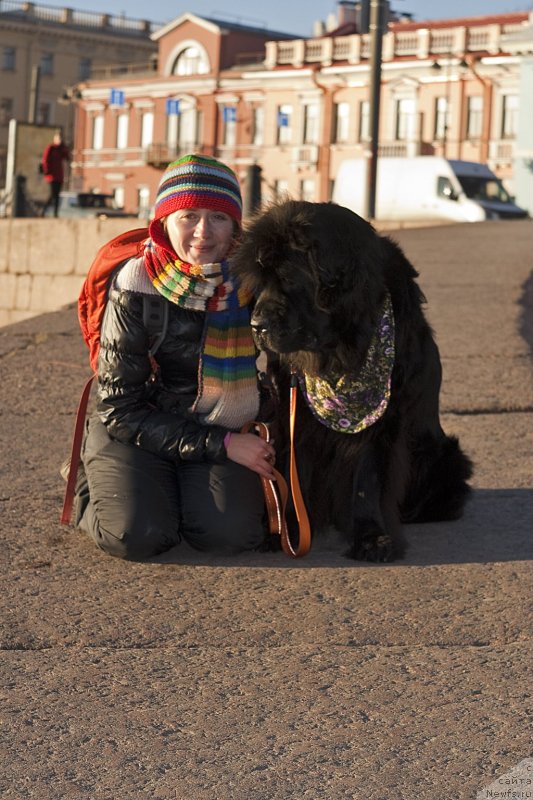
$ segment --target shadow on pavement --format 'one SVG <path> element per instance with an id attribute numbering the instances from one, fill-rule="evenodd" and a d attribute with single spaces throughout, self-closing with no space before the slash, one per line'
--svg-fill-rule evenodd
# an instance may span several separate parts
<path id="1" fill-rule="evenodd" d="M 533 358 L 533 271 L 522 286 L 523 293 L 519 303 L 522 308 L 520 320 L 520 332 L 529 347 L 531 357 Z"/>
<path id="2" fill-rule="evenodd" d="M 533 489 L 479 489 L 474 491 L 463 517 L 459 521 L 405 526 L 404 530 L 409 547 L 404 558 L 393 563 L 398 568 L 406 567 L 472 563 L 481 564 L 514 561 L 526 561 L 533 558 L 533 539 L 531 535 L 531 521 L 533 517 Z M 292 559 L 281 552 L 271 553 L 248 553 L 236 555 L 219 555 L 198 553 L 184 543 L 150 561 L 154 563 L 222 567 L 290 568 L 294 569 L 344 567 L 342 568 L 381 567 L 370 563 L 354 561 L 343 556 L 347 546 L 338 533 L 332 531 L 330 536 L 316 539 L 310 553 L 302 559 Z"/>

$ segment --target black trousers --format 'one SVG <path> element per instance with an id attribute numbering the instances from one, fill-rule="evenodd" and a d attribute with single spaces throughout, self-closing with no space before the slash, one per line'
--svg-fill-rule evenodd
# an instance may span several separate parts
<path id="1" fill-rule="evenodd" d="M 133 445 L 122 444 L 110 438 L 105 427 L 97 417 L 92 417 L 89 422 L 82 455 L 84 471 L 80 471 L 76 495 L 77 506 L 76 523 L 86 531 L 99 547 L 111 555 L 133 560 L 144 560 L 167 550 L 184 540 L 193 547 L 203 551 L 236 552 L 258 549 L 265 541 L 264 514 L 264 499 L 260 480 L 257 474 L 229 460 L 222 464 L 171 462 Z"/>
<path id="2" fill-rule="evenodd" d="M 59 206 L 60 194 L 62 186 L 62 181 L 51 181 L 49 184 L 49 195 L 44 206 L 42 211 L 42 215 L 44 216 L 49 206 L 52 206 L 55 217 L 58 217 L 59 210 Z"/>

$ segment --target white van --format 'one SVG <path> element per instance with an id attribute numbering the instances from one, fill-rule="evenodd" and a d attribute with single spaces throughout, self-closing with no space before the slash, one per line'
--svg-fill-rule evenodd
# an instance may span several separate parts
<path id="1" fill-rule="evenodd" d="M 515 204 L 501 182 L 485 164 L 427 156 L 410 158 L 379 158 L 377 164 L 377 177 L 375 211 L 375 219 L 386 221 L 446 220 L 458 222 L 474 222 L 489 219 L 525 218 L 529 213 Z M 366 210 L 368 160 L 362 158 L 342 161 L 336 180 L 332 198 L 334 202 L 350 209 L 364 217 Z"/>

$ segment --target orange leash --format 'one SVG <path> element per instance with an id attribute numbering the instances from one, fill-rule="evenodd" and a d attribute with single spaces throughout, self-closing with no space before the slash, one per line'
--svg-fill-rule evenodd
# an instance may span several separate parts
<path id="1" fill-rule="evenodd" d="M 72 442 L 70 465 L 61 518 L 61 524 L 68 525 L 71 520 L 72 510 L 76 484 L 82 444 L 84 433 L 86 416 L 89 397 L 95 375 L 93 374 L 87 382 L 82 392 L 77 410 L 74 434 Z"/>
<path id="2" fill-rule="evenodd" d="M 288 496 L 288 488 L 287 483 L 279 471 L 274 468 L 275 481 L 261 477 L 269 523 L 270 534 L 280 535 L 282 549 L 288 555 L 295 558 L 304 556 L 309 552 L 311 545 L 311 529 L 307 512 L 301 491 L 296 463 L 294 440 L 297 392 L 297 381 L 295 376 L 291 379 L 290 402 L 290 466 L 289 470 L 292 496 L 298 522 L 299 532 L 298 545 L 294 547 L 290 538 L 285 515 Z M 253 429 L 262 438 L 268 442 L 270 438 L 270 432 L 267 424 L 262 422 L 249 422 L 240 431 L 244 433 L 249 432 Z"/>

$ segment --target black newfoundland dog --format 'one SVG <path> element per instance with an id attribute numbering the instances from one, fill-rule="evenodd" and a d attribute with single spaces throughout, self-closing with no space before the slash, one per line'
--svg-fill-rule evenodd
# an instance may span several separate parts
<path id="1" fill-rule="evenodd" d="M 301 486 L 314 532 L 333 526 L 346 535 L 350 546 L 348 555 L 359 560 L 390 561 L 404 552 L 401 524 L 457 519 L 468 495 L 471 464 L 454 437 L 444 434 L 439 419 L 441 365 L 438 349 L 421 307 L 425 300 L 415 280 L 418 274 L 392 239 L 378 235 L 370 224 L 344 207 L 333 204 L 287 201 L 271 207 L 252 222 L 234 259 L 234 269 L 244 286 L 253 292 L 255 301 L 252 323 L 257 345 L 267 353 L 279 400 L 278 468 L 288 463 L 289 388 L 291 372 L 296 373 L 299 385 L 295 431 L 296 454 Z"/>

